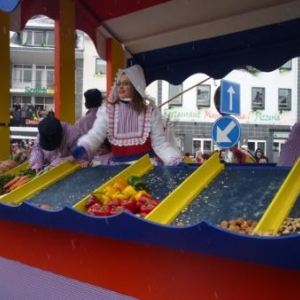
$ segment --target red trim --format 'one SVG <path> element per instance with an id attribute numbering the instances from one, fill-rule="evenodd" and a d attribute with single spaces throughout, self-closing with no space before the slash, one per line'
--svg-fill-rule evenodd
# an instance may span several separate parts
<path id="1" fill-rule="evenodd" d="M 124 146 L 122 147 L 111 145 L 112 152 L 114 156 L 119 156 L 136 155 L 144 153 L 149 152 L 152 150 L 151 141 L 149 137 L 143 145 Z"/>

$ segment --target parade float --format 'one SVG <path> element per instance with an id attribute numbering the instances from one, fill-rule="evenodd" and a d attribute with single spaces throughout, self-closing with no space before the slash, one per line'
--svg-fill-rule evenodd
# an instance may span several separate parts
<path id="1" fill-rule="evenodd" d="M 1 257 L 98 287 L 141 299 L 299 299 L 297 281 L 300 277 L 298 220 L 299 216 L 298 208 L 300 161 L 291 168 L 280 168 L 273 165 L 236 165 L 224 164 L 214 155 L 202 165 L 191 165 L 176 167 L 153 167 L 147 156 L 130 166 L 100 166 L 93 168 L 81 169 L 79 165 L 66 162 L 2 194 L 0 200 L 0 253 Z M 126 24 L 134 24 L 134 13 L 141 13 L 144 19 L 172 5 L 187 13 L 202 11 L 204 1 L 133 1 L 114 1 L 99 8 L 100 1 L 76 0 L 76 12 L 72 9 L 73 1 L 37 1 L 23 0 L 15 12 L 22 27 L 33 14 L 44 14 L 62 22 L 58 25 L 64 34 L 57 39 L 62 44 L 59 53 L 66 59 L 70 58 L 70 40 L 74 39 L 73 32 L 64 21 L 76 16 L 76 23 L 80 29 L 90 34 L 95 43 L 99 45 L 99 53 L 112 64 L 114 56 L 111 40 L 120 42 L 123 50 L 132 55 L 126 63 L 140 63 L 144 69 L 148 84 L 160 76 L 176 85 L 189 75 L 202 71 L 215 78 L 220 78 L 234 68 L 249 64 L 266 71 L 273 69 L 299 53 L 299 1 L 274 1 L 273 5 L 266 1 L 243 3 L 231 1 L 227 8 L 232 9 L 231 18 L 217 19 L 223 24 L 250 21 L 239 31 L 216 32 L 208 40 L 203 36 L 186 41 L 186 36 L 194 37 L 193 32 L 203 33 L 201 23 L 189 28 L 194 30 L 187 36 L 187 28 L 179 23 L 177 29 L 161 40 L 161 35 L 153 34 L 144 39 L 139 38 L 126 45 L 126 37 L 121 41 L 114 33 L 126 18 Z M 87 201 L 93 195 L 102 195 L 119 180 L 126 181 L 132 176 L 137 176 L 147 184 L 147 192 L 158 201 L 157 205 L 145 214 L 135 213 L 124 208 L 116 213 L 104 216 L 88 213 Z M 62 81 L 69 83 L 74 74 L 67 68 L 62 68 L 56 73 L 57 99 L 67 91 L 69 96 L 74 89 L 71 84 L 62 85 Z M 1 25 L 8 30 L 1 31 L 0 37 L 8 48 L 9 18 L 1 11 Z M 9 79 L 9 59 L 3 46 L 1 77 Z M 4 11 L 9 12 L 15 9 L 20 1 L 5 1 Z M 72 111 L 58 107 L 59 116 L 67 121 Z M 9 174 L 17 176 L 29 167 L 25 163 Z M 9 136 L 2 119 L 0 137 Z M 8 79 L 1 82 L 2 91 L 10 89 Z M 246 9 L 249 19 L 237 13 Z M 62 97 L 61 104 L 65 106 L 68 97 Z M 154 22 L 145 22 L 150 29 Z M 2 98 L 9 99 L 8 92 Z M 193 5 L 200 5 L 197 11 Z"/>

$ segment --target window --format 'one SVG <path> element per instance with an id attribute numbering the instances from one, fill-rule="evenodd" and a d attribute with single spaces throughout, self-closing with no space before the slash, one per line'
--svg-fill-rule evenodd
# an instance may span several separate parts
<path id="1" fill-rule="evenodd" d="M 28 45 L 39 46 L 44 45 L 45 41 L 44 36 L 44 32 L 42 31 L 32 31 L 26 30 L 22 32 L 22 44 L 24 45 Z"/>
<path id="2" fill-rule="evenodd" d="M 265 89 L 263 88 L 257 87 L 253 87 L 252 90 L 252 95 L 251 99 L 252 99 L 251 105 L 252 109 L 264 109 L 265 107 Z"/>
<path id="3" fill-rule="evenodd" d="M 173 99 L 169 102 L 169 106 L 182 106 L 182 93 L 181 95 L 182 89 L 182 85 L 175 85 L 169 84 L 169 99 Z"/>
<path id="4" fill-rule="evenodd" d="M 210 107 L 210 103 L 211 89 L 210 85 L 201 85 L 197 87 L 197 107 Z"/>
<path id="5" fill-rule="evenodd" d="M 205 139 L 197 138 L 193 138 L 192 150 L 194 155 L 200 151 L 200 152 L 205 153 L 211 153 L 213 144 L 211 139 Z"/>
<path id="6" fill-rule="evenodd" d="M 15 83 L 31 83 L 32 81 L 32 66 L 28 65 L 13 65 L 12 78 L 14 88 L 15 87 L 16 87 Z"/>
<path id="7" fill-rule="evenodd" d="M 262 140 L 248 140 L 248 141 L 247 145 L 250 152 L 254 155 L 256 149 L 259 148 L 264 152 L 265 155 L 266 153 L 266 142 Z"/>
<path id="8" fill-rule="evenodd" d="M 95 74 L 98 75 L 105 75 L 106 73 L 106 62 L 100 58 L 96 58 L 95 63 Z"/>
<path id="9" fill-rule="evenodd" d="M 54 46 L 54 32 L 52 31 L 47 31 L 46 34 L 45 44 L 48 46 Z"/>
<path id="10" fill-rule="evenodd" d="M 16 103 L 21 105 L 22 107 L 22 104 L 30 104 L 32 100 L 31 97 L 32 96 L 12 96 L 12 105 L 16 104 Z"/>
<path id="11" fill-rule="evenodd" d="M 52 67 L 48 67 L 47 65 L 46 69 L 46 73 L 47 79 L 46 78 L 47 83 L 46 85 L 48 89 L 48 87 L 53 87 L 54 85 L 54 68 Z"/>
<path id="12" fill-rule="evenodd" d="M 54 67 L 50 66 L 36 66 L 36 70 L 35 75 L 36 83 L 35 87 L 41 87 L 46 88 L 53 87 L 54 85 Z"/>
<path id="13" fill-rule="evenodd" d="M 291 110 L 291 89 L 279 89 L 278 92 L 278 109 L 281 110 L 287 110 L 287 111 Z"/>
<path id="14" fill-rule="evenodd" d="M 54 110 L 54 98 L 52 97 L 42 97 L 38 96 L 40 97 L 35 97 L 35 104 L 36 106 L 40 106 L 42 107 L 47 111 Z"/>

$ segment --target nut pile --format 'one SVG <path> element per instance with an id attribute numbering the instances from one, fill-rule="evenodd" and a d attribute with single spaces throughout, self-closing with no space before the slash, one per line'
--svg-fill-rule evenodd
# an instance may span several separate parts
<path id="1" fill-rule="evenodd" d="M 285 220 L 282 224 L 279 230 L 279 234 L 280 234 L 284 235 L 298 232 L 299 234 L 300 230 L 300 218 L 289 218 L 289 217 L 285 219 Z"/>
<path id="2" fill-rule="evenodd" d="M 229 220 L 224 220 L 219 224 L 217 225 L 220 226 L 222 228 L 227 229 L 231 231 L 238 232 L 238 233 L 251 234 L 257 224 L 257 222 L 253 220 L 245 220 L 244 218 L 238 217 L 240 218 Z"/>

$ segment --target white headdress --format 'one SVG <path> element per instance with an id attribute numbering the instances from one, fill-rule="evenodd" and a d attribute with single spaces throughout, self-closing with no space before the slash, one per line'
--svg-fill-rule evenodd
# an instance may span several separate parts
<path id="1" fill-rule="evenodd" d="M 110 103 L 114 103 L 118 98 L 117 87 L 117 83 L 120 79 L 121 75 L 124 74 L 128 77 L 131 83 L 142 97 L 143 99 L 148 100 L 152 102 L 153 100 L 152 96 L 147 95 L 145 91 L 146 87 L 146 83 L 144 74 L 143 70 L 140 65 L 134 65 L 128 68 L 118 70 L 117 74 L 115 78 L 115 81 L 111 90 L 108 100 Z"/>

